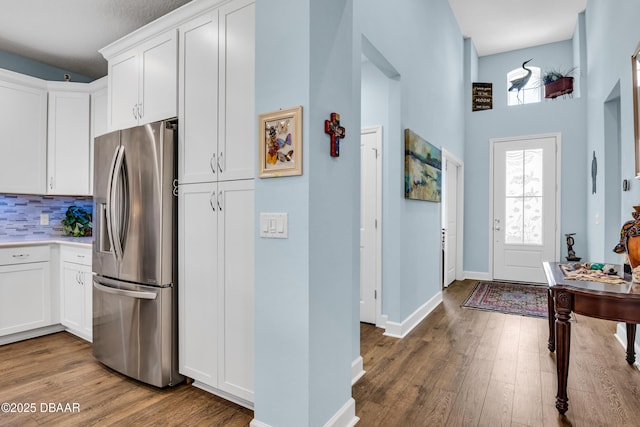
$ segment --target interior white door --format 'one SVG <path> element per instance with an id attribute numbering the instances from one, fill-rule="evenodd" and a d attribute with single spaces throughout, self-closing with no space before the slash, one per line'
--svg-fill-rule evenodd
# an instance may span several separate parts
<path id="1" fill-rule="evenodd" d="M 545 136 L 493 141 L 493 240 L 493 276 L 495 280 L 534 282 L 545 283 L 542 261 L 556 261 L 556 232 L 557 214 L 556 210 L 557 164 L 556 154 L 557 136 Z"/>
<path id="2" fill-rule="evenodd" d="M 378 212 L 379 186 L 378 168 L 379 142 L 381 135 L 380 127 L 363 130 L 361 136 L 361 205 L 360 250 L 360 322 L 376 324 L 376 303 L 379 268 L 378 263 Z"/>
<path id="3" fill-rule="evenodd" d="M 445 163 L 444 200 L 445 207 L 444 248 L 444 286 L 446 287 L 456 279 L 457 261 L 457 219 L 458 209 L 457 205 L 458 199 L 458 165 L 447 159 Z"/>

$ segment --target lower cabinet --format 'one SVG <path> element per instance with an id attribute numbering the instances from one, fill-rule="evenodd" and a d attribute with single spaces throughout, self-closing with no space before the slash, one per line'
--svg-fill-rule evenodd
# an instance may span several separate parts
<path id="1" fill-rule="evenodd" d="M 60 307 L 61 323 L 68 331 L 89 341 L 92 341 L 92 285 L 91 250 L 83 248 L 72 248 L 62 245 L 60 251 L 61 258 L 60 279 Z"/>
<path id="2" fill-rule="evenodd" d="M 181 185 L 179 191 L 179 353 L 180 373 L 194 379 L 196 385 L 246 406 L 251 406 L 253 399 L 254 325 L 254 180 L 232 181 Z"/>
<path id="3" fill-rule="evenodd" d="M 0 248 L 0 336 L 9 335 L 52 325 L 52 300 L 50 280 L 49 250 L 48 246 Z"/>

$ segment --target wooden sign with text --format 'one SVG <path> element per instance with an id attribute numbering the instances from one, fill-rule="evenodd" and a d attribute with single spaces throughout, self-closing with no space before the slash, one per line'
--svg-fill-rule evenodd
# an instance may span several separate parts
<path id="1" fill-rule="evenodd" d="M 488 110 L 492 109 L 492 83 L 472 83 L 472 111 Z"/>

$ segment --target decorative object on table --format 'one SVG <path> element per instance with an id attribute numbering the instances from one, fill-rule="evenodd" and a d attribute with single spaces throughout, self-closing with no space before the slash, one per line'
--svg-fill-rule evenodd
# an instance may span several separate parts
<path id="1" fill-rule="evenodd" d="M 441 150 L 428 142 L 409 129 L 405 129 L 405 198 L 411 199 L 437 202 L 441 201 L 442 174 L 441 169 L 442 157 Z"/>
<path id="2" fill-rule="evenodd" d="M 259 114 L 258 133 L 258 174 L 259 178 L 302 175 L 302 106 L 263 114 Z"/>
<path id="3" fill-rule="evenodd" d="M 554 99 L 559 96 L 569 95 L 572 96 L 574 79 L 573 75 L 576 69 L 575 66 L 567 71 L 553 70 L 546 71 L 541 77 L 542 84 L 544 85 L 545 91 L 545 98 L 549 98 Z"/>
<path id="4" fill-rule="evenodd" d="M 536 285 L 479 281 L 462 305 L 462 307 L 471 308 L 487 311 L 494 311 L 502 313 L 519 315 L 533 317 L 548 318 L 548 287 Z"/>
<path id="5" fill-rule="evenodd" d="M 600 282 L 611 284 L 622 284 L 627 282 L 618 275 L 618 270 L 619 266 L 608 264 L 584 263 L 575 263 L 571 264 L 558 264 L 563 273 L 566 280 L 574 280 Z"/>
<path id="6" fill-rule="evenodd" d="M 573 246 L 575 242 L 573 236 L 577 233 L 572 233 L 568 234 L 565 234 L 567 246 L 568 256 L 566 257 L 567 261 L 580 261 L 581 259 L 580 257 L 576 257 L 575 252 L 573 248 Z"/>
<path id="7" fill-rule="evenodd" d="M 472 111 L 477 111 L 488 110 L 492 109 L 492 83 L 483 83 L 473 82 L 472 85 Z"/>
<path id="8" fill-rule="evenodd" d="M 325 133 L 329 134 L 331 139 L 330 152 L 331 157 L 339 157 L 340 139 L 345 137 L 346 131 L 344 127 L 340 126 L 340 115 L 334 112 L 330 114 L 330 119 L 325 121 Z"/>
<path id="9" fill-rule="evenodd" d="M 530 79 L 532 74 L 532 70 L 525 67 L 526 64 L 533 60 L 531 59 L 522 63 L 522 68 L 527 71 L 524 76 L 514 79 L 510 81 L 511 85 L 507 90 L 510 91 L 517 90 L 517 98 L 520 102 L 519 94 L 522 89 L 526 86 Z"/>
<path id="10" fill-rule="evenodd" d="M 628 221 L 623 224 L 620 234 L 620 242 L 614 247 L 613 251 L 620 254 L 625 253 L 627 254 L 631 269 L 634 270 L 640 265 L 640 206 L 634 206 L 634 211 L 632 214 L 633 220 Z"/>
<path id="11" fill-rule="evenodd" d="M 597 173 L 597 160 L 596 156 L 595 151 L 593 151 L 593 155 L 591 167 L 592 188 L 592 194 L 596 194 L 596 185 L 597 179 L 596 181 Z"/>
<path id="12" fill-rule="evenodd" d="M 62 221 L 64 233 L 76 237 L 87 237 L 92 235 L 92 213 L 88 210 L 79 206 L 70 206 L 67 210 L 65 216 Z"/>

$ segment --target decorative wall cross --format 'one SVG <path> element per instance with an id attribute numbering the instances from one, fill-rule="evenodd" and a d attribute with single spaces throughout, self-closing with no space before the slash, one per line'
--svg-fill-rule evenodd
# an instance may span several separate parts
<path id="1" fill-rule="evenodd" d="M 344 127 L 340 126 L 340 115 L 336 113 L 331 113 L 330 120 L 325 120 L 325 132 L 331 136 L 331 144 L 330 155 L 333 157 L 339 157 L 339 147 L 340 139 L 345 137 L 346 131 Z"/>

